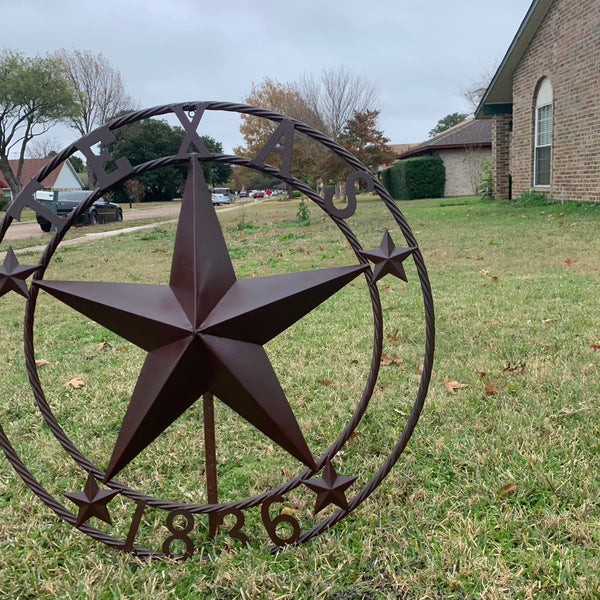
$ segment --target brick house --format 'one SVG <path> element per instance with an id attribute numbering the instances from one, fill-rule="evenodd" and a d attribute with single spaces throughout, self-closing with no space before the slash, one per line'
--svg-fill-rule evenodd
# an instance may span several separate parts
<path id="1" fill-rule="evenodd" d="M 44 190 L 52 191 L 56 190 L 61 191 L 67 191 L 83 189 L 83 185 L 81 180 L 69 160 L 65 160 L 58 168 L 53 170 L 47 178 L 43 180 L 42 184 Z M 40 159 L 25 159 L 23 165 L 21 176 L 21 181 L 25 184 L 36 175 L 38 171 L 52 159 L 48 158 L 42 158 Z M 10 188 L 0 172 L 0 188 L 2 191 L 2 195 L 10 201 L 12 196 Z M 14 174 L 18 167 L 18 160 L 10 159 L 9 163 Z"/>
<path id="2" fill-rule="evenodd" d="M 600 2 L 596 0 L 534 0 L 490 84 L 475 114 L 476 119 L 492 119 L 492 163 L 494 195 L 499 198 L 519 197 L 526 189 L 541 192 L 554 199 L 600 201 Z"/>
<path id="3" fill-rule="evenodd" d="M 478 184 L 476 174 L 480 168 L 482 159 L 491 160 L 491 121 L 469 119 L 452 127 L 428 140 L 420 144 L 414 145 L 397 156 L 398 160 L 425 155 L 437 155 L 443 160 L 446 172 L 446 179 L 444 197 L 463 196 L 474 195 L 478 193 Z"/>

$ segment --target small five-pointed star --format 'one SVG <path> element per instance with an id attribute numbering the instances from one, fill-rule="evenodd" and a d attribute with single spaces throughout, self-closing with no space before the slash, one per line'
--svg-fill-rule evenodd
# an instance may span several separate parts
<path id="1" fill-rule="evenodd" d="M 36 265 L 20 265 L 11 246 L 7 251 L 3 265 L 0 268 L 0 296 L 2 296 L 10 291 L 14 291 L 28 299 L 29 293 L 25 280 L 39 267 Z"/>
<path id="2" fill-rule="evenodd" d="M 45 291 L 148 352 L 125 415 L 104 479 L 108 482 L 205 393 L 210 392 L 286 451 L 311 469 L 316 467 L 314 459 L 263 346 L 367 269 L 365 264 L 237 280 L 222 231 L 198 160 L 192 157 L 186 181 L 168 285 L 125 283 L 50 281 L 35 282 Z"/>
<path id="3" fill-rule="evenodd" d="M 376 265 L 373 270 L 375 283 L 387 274 L 390 274 L 401 279 L 406 282 L 407 278 L 402 262 L 417 249 L 413 247 L 396 247 L 388 230 L 386 230 L 379 248 L 370 250 L 361 251 L 360 253 Z"/>
<path id="4" fill-rule="evenodd" d="M 314 510 L 315 515 L 321 510 L 330 504 L 334 504 L 345 510 L 349 509 L 348 503 L 345 494 L 346 489 L 358 478 L 353 476 L 338 476 L 330 460 L 327 460 L 322 477 L 309 479 L 303 483 L 317 493 L 317 497 Z"/>
<path id="5" fill-rule="evenodd" d="M 83 491 L 75 492 L 65 493 L 66 497 L 79 506 L 76 525 L 78 527 L 94 516 L 111 525 L 112 521 L 108 512 L 107 504 L 113 497 L 119 493 L 117 490 L 101 490 L 98 486 L 95 478 L 90 472 Z"/>

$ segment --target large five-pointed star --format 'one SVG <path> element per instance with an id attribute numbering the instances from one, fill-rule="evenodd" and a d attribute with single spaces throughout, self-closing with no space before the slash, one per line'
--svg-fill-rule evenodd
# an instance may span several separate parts
<path id="1" fill-rule="evenodd" d="M 105 482 L 116 475 L 208 390 L 285 450 L 311 468 L 315 468 L 315 462 L 265 351 L 262 346 L 347 284 L 368 267 L 360 265 L 237 280 L 220 226 L 198 160 L 192 158 L 186 181 L 168 285 L 58 281 L 36 281 L 37 285 L 60 300 L 148 352 L 135 387 L 105 474 Z"/>

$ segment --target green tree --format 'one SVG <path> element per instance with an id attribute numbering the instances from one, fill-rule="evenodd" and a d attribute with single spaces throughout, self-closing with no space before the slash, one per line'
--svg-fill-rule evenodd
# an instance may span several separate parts
<path id="1" fill-rule="evenodd" d="M 429 136 L 432 137 L 441 133 L 458 124 L 462 122 L 466 119 L 468 115 L 463 113 L 458 113 L 454 112 L 456 113 L 449 114 L 439 120 L 436 125 L 433 129 L 429 131 Z"/>
<path id="2" fill-rule="evenodd" d="M 16 51 L 4 50 L 0 55 L 0 169 L 11 190 L 14 199 L 24 184 L 21 180 L 23 163 L 27 146 L 34 138 L 47 132 L 52 126 L 71 117 L 75 110 L 74 90 L 70 82 L 66 77 L 59 62 L 55 58 L 38 56 L 30 58 Z M 12 171 L 9 162 L 9 154 L 18 154 L 18 164 L 16 172 Z"/>
<path id="3" fill-rule="evenodd" d="M 110 150 L 115 160 L 125 156 L 133 166 L 165 156 L 176 155 L 184 139 L 183 128 L 170 126 L 166 121 L 158 119 L 146 119 L 113 131 L 116 140 L 111 144 Z M 144 187 L 144 201 L 170 201 L 181 193 L 184 180 L 185 165 L 174 165 L 157 169 L 139 176 L 138 180 Z M 227 163 L 202 162 L 203 171 L 207 181 L 213 185 L 226 181 L 231 174 L 231 168 Z M 209 136 L 202 136 L 203 142 L 211 153 L 222 153 L 222 145 Z M 120 202 L 128 202 L 128 195 L 123 186 L 118 186 L 114 191 L 114 199 Z"/>

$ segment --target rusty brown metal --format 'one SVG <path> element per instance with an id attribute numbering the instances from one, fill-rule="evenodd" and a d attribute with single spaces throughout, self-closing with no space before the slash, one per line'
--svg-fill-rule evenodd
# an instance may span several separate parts
<path id="1" fill-rule="evenodd" d="M 0 268 L 0 295 L 12 289 L 28 298 L 24 318 L 24 343 L 27 368 L 36 403 L 52 434 L 88 478 L 83 492 L 69 492 L 71 500 L 82 502 L 76 516 L 39 484 L 17 454 L 0 426 L 0 444 L 9 460 L 24 481 L 59 516 L 105 544 L 143 556 L 172 556 L 172 542 L 184 543 L 184 558 L 194 554 L 194 515 L 208 515 L 210 537 L 214 536 L 227 515 L 235 520 L 227 535 L 245 544 L 250 540 L 244 529 L 246 511 L 258 506 L 266 533 L 276 548 L 310 539 L 338 522 L 363 502 L 384 479 L 406 447 L 422 410 L 432 370 L 434 339 L 433 300 L 423 259 L 406 220 L 383 186 L 356 158 L 324 135 L 302 123 L 260 108 L 221 102 L 203 102 L 161 106 L 124 115 L 72 144 L 49 162 L 25 187 L 0 223 L 0 240 L 25 207 L 42 210 L 31 194 L 51 172 L 77 150 L 89 157 L 99 185 L 71 216 L 55 223 L 57 229 L 37 265 L 19 265 L 13 253 Z M 105 471 L 91 462 L 66 435 L 47 402 L 35 367 L 33 337 L 34 318 L 39 292 L 43 290 L 148 352 Z M 360 275 L 364 276 L 372 306 L 374 331 L 371 364 L 364 390 L 344 429 L 320 457 L 314 457 L 263 346 Z M 84 210 L 113 185 L 161 167 L 183 163 L 189 164 L 168 285 L 77 281 L 52 281 L 44 279 L 45 271 L 62 238 Z M 359 264 L 238 280 L 200 166 L 206 160 L 220 161 L 260 170 L 304 193 L 335 224 L 354 253 Z M 412 409 L 393 449 L 378 470 L 359 487 L 355 475 L 336 473 L 332 463 L 363 418 L 376 384 L 382 351 L 383 317 L 376 281 L 387 275 L 407 281 L 404 263 L 411 256 L 422 291 L 426 330 L 422 374 Z M 201 396 L 203 400 L 207 504 L 195 504 L 152 497 L 114 479 Z M 298 475 L 254 497 L 219 503 L 213 395 L 303 465 Z M 109 146 L 116 130 L 144 119 L 174 113 L 186 131 L 178 154 L 132 167 L 126 157 L 112 157 Z M 255 158 L 209 153 L 198 132 L 206 111 L 227 111 L 271 120 L 275 125 L 273 134 Z M 339 156 L 349 167 L 347 208 L 336 208 L 330 196 L 323 198 L 292 173 L 292 150 L 295 133 L 305 134 Z M 377 194 L 400 230 L 406 245 L 397 247 L 387 230 L 379 248 L 364 249 L 346 221 L 360 210 L 353 186 L 358 179 Z M 95 528 L 86 521 L 95 517 L 110 524 L 105 498 L 114 492 L 131 502 L 132 521 L 124 541 Z M 145 510 L 166 510 L 168 535 L 160 552 L 135 544 Z M 339 509 L 302 531 L 301 519 L 283 505 L 293 490 L 316 494 L 315 515 L 331 504 Z M 278 154 L 279 168 L 267 164 L 271 154 Z M 99 490 L 95 480 L 103 480 L 112 490 Z M 100 157 L 92 149 L 100 141 L 104 146 Z M 24 281 L 33 273 L 31 288 Z"/>
<path id="2" fill-rule="evenodd" d="M 218 504 L 218 487 L 215 431 L 214 408 L 214 400 L 213 395 L 209 392 L 205 392 L 203 396 L 203 417 L 205 460 L 205 470 L 207 494 L 207 502 L 211 504 Z M 216 534 L 219 522 L 214 513 L 209 513 L 209 537 L 213 538 Z"/>

